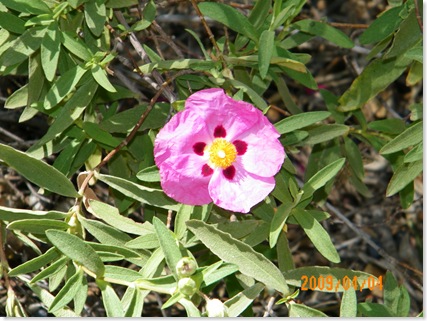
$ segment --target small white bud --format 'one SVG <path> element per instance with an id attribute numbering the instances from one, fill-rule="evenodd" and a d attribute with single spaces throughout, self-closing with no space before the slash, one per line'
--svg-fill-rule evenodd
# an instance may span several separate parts
<path id="1" fill-rule="evenodd" d="M 207 316 L 210 317 L 228 317 L 228 310 L 226 306 L 218 299 L 207 300 L 206 306 Z"/>
<path id="2" fill-rule="evenodd" d="M 184 257 L 180 260 L 179 260 L 176 266 L 176 273 L 177 273 L 179 277 L 188 277 L 194 274 L 197 268 L 197 263 L 193 258 L 189 257 Z"/>
<path id="3" fill-rule="evenodd" d="M 189 278 L 183 278 L 178 281 L 178 290 L 183 294 L 187 296 L 192 296 L 197 290 L 196 282 L 193 279 Z"/>

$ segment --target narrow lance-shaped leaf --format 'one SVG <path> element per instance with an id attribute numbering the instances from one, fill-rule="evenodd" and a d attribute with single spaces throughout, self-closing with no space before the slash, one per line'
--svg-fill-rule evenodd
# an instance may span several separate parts
<path id="1" fill-rule="evenodd" d="M 351 286 L 348 290 L 343 292 L 343 295 L 340 308 L 340 317 L 349 317 L 353 318 L 357 316 L 357 300 L 356 291 Z"/>
<path id="2" fill-rule="evenodd" d="M 326 258 L 332 262 L 336 263 L 340 263 L 340 258 L 338 253 L 335 248 L 328 234 L 319 222 L 308 212 L 304 210 L 297 208 L 293 208 L 292 214 L 296 219 L 319 252 Z"/>
<path id="3" fill-rule="evenodd" d="M 244 290 L 225 302 L 224 304 L 228 309 L 228 317 L 238 317 L 257 297 L 264 287 L 262 284 L 258 283 Z"/>
<path id="4" fill-rule="evenodd" d="M 56 73 L 60 52 L 61 41 L 60 36 L 60 31 L 56 22 L 50 24 L 44 37 L 41 46 L 41 59 L 43 70 L 48 81 L 52 81 Z"/>
<path id="5" fill-rule="evenodd" d="M 346 34 L 339 30 L 325 23 L 312 20 L 306 19 L 295 22 L 292 26 L 304 32 L 315 35 L 319 36 L 332 42 L 341 47 L 346 48 L 351 48 L 355 45 L 350 38 Z"/>
<path id="6" fill-rule="evenodd" d="M 330 116 L 332 113 L 325 111 L 316 111 L 314 112 L 308 112 L 290 116 L 282 120 L 275 124 L 275 126 L 279 133 L 282 134 L 290 133 L 294 131 L 308 126 L 323 120 Z"/>
<path id="7" fill-rule="evenodd" d="M 260 76 L 264 79 L 266 77 L 270 63 L 271 58 L 273 53 L 274 41 L 275 32 L 273 31 L 266 30 L 262 32 L 260 39 L 258 59 Z"/>
<path id="8" fill-rule="evenodd" d="M 78 285 L 82 282 L 83 275 L 83 271 L 79 268 L 74 275 L 69 279 L 67 281 L 60 291 L 56 296 L 49 308 L 49 312 L 51 312 L 62 308 L 69 302 L 73 299 L 76 294 L 78 289 Z"/>
<path id="9" fill-rule="evenodd" d="M 158 218 L 154 217 L 153 219 L 153 223 L 160 245 L 165 256 L 166 261 L 173 274 L 173 275 L 177 277 L 176 271 L 176 267 L 178 262 L 182 257 L 177 241 L 173 236 L 170 231 Z"/>
<path id="10" fill-rule="evenodd" d="M 48 93 L 46 95 L 44 102 L 43 107 L 48 110 L 54 107 L 63 100 L 63 98 L 67 95 L 74 89 L 76 85 L 87 70 L 78 65 L 75 66 L 75 67 L 69 70 L 62 75 L 58 79 L 52 86 Z"/>
<path id="11" fill-rule="evenodd" d="M 381 148 L 380 153 L 384 155 L 385 154 L 390 154 L 404 149 L 417 144 L 422 141 L 423 137 L 423 121 L 421 121 L 408 128 L 385 145 Z"/>
<path id="12" fill-rule="evenodd" d="M 245 16 L 235 9 L 230 6 L 221 3 L 207 2 L 203 2 L 198 4 L 198 6 L 203 15 L 207 16 L 225 25 L 231 29 L 235 31 L 244 35 L 257 43 L 259 35 L 258 32 Z"/>
<path id="13" fill-rule="evenodd" d="M 423 170 L 423 160 L 419 160 L 412 163 L 404 163 L 397 168 L 390 181 L 387 187 L 386 194 L 388 197 L 393 195 L 402 190 L 416 178 Z"/>
<path id="14" fill-rule="evenodd" d="M 27 179 L 37 185 L 50 191 L 64 196 L 73 197 L 79 197 L 79 195 L 70 181 L 66 176 L 53 167 L 20 151 L 18 151 L 6 145 L 0 144 L 0 159 L 7 163 L 10 166 Z"/>
<path id="15" fill-rule="evenodd" d="M 97 277 L 102 277 L 104 273 L 105 269 L 104 265 L 99 257 L 93 248 L 88 245 L 82 240 L 78 237 L 62 231 L 56 230 L 46 230 L 46 235 L 53 245 L 57 247 L 63 254 L 67 256 L 74 261 L 84 266 L 91 271 L 96 274 Z"/>
<path id="16" fill-rule="evenodd" d="M 252 277 L 257 280 L 283 293 L 283 295 L 287 295 L 289 291 L 286 281 L 281 272 L 277 267 L 261 254 L 256 252 L 248 245 L 238 240 L 231 237 L 230 234 L 222 232 L 212 226 L 197 220 L 189 220 L 187 225 L 191 232 L 216 255 L 224 261 L 230 263 L 237 265 L 242 273 Z"/>

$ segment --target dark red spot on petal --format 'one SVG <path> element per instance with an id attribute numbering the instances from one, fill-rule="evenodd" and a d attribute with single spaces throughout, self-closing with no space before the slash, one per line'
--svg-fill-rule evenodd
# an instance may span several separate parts
<path id="1" fill-rule="evenodd" d="M 221 138 L 219 137 L 224 138 L 226 135 L 226 131 L 222 125 L 219 125 L 215 128 L 214 133 L 214 137 L 217 138 Z"/>
<path id="2" fill-rule="evenodd" d="M 236 171 L 235 167 L 233 166 L 234 165 L 230 166 L 223 170 L 223 173 L 226 178 L 230 180 L 232 180 L 234 178 Z"/>
<path id="3" fill-rule="evenodd" d="M 202 156 L 204 154 L 204 150 L 206 146 L 206 143 L 202 142 L 198 142 L 193 145 L 193 151 L 198 155 Z"/>
<path id="4" fill-rule="evenodd" d="M 203 164 L 202 171 L 202 175 L 206 177 L 207 176 L 209 176 L 213 174 L 213 169 L 206 164 L 204 166 Z"/>
<path id="5" fill-rule="evenodd" d="M 246 142 L 239 140 L 237 140 L 233 142 L 233 143 L 236 149 L 238 155 L 244 155 L 247 150 L 247 146 L 248 146 Z"/>

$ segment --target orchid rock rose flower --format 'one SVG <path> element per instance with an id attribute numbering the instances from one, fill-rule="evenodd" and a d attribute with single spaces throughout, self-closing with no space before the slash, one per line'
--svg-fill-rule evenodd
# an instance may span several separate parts
<path id="1" fill-rule="evenodd" d="M 249 103 L 242 101 L 237 101 L 226 95 L 222 89 L 214 88 L 199 91 L 191 95 L 186 101 L 184 110 L 177 113 L 159 132 L 155 140 L 154 154 L 156 164 L 159 168 L 162 188 L 167 195 L 179 202 L 190 205 L 203 205 L 212 202 L 222 208 L 237 212 L 248 213 L 251 207 L 263 200 L 275 187 L 274 176 L 280 169 L 285 157 L 284 149 L 278 139 L 279 134 L 262 112 Z"/>

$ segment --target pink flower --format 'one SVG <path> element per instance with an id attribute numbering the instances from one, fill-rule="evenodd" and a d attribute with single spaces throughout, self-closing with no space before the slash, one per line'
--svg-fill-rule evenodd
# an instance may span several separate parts
<path id="1" fill-rule="evenodd" d="M 222 89 L 213 88 L 196 92 L 187 99 L 184 110 L 176 114 L 160 131 L 156 137 L 154 151 L 156 165 L 159 167 L 162 187 L 167 195 L 179 202 L 191 205 L 203 205 L 211 202 L 225 209 L 238 212 L 247 213 L 252 206 L 260 202 L 274 189 L 275 183 L 274 176 L 280 169 L 285 157 L 284 149 L 278 139 L 280 135 L 260 110 L 245 101 L 237 101 L 226 95 Z"/>

